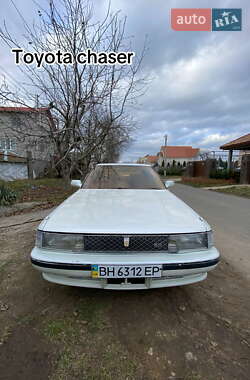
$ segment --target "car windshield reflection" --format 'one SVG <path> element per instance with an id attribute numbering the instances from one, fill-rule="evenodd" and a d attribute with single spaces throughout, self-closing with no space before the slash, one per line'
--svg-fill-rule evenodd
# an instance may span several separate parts
<path id="1" fill-rule="evenodd" d="M 145 166 L 117 165 L 98 165 L 89 175 L 86 179 L 82 187 L 84 189 L 146 189 L 161 190 L 165 189 L 164 185 L 161 180 L 157 173 L 149 166 Z"/>

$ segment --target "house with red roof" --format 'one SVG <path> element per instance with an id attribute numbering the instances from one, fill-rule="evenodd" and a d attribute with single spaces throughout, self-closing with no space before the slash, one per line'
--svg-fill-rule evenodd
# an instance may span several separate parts
<path id="1" fill-rule="evenodd" d="M 162 146 L 160 151 L 158 154 L 158 165 L 161 167 L 170 167 L 174 166 L 185 167 L 187 166 L 188 162 L 199 160 L 200 150 L 199 148 L 194 148 L 191 146 Z"/>
<path id="2" fill-rule="evenodd" d="M 153 165 L 157 164 L 158 160 L 158 156 L 156 155 L 147 155 L 143 157 L 141 157 L 138 161 L 138 163 L 148 164 Z"/>

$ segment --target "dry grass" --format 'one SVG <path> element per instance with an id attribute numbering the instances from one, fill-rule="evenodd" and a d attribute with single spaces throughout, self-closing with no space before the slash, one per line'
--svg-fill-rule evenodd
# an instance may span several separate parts
<path id="1" fill-rule="evenodd" d="M 227 179 L 229 180 L 221 179 L 215 179 L 203 177 L 197 177 L 193 178 L 189 177 L 182 177 L 181 182 L 183 184 L 192 186 L 197 187 L 203 187 L 216 186 L 220 186 L 231 185 L 236 183 L 234 179 Z"/>
<path id="2" fill-rule="evenodd" d="M 18 180 L 14 181 L 6 182 L 6 185 L 17 193 L 17 202 L 21 203 L 26 202 L 40 202 L 52 207 L 60 203 L 77 190 L 77 188 L 73 187 L 63 179 L 50 179 L 44 178 L 46 179 L 26 180 Z"/>
<path id="3" fill-rule="evenodd" d="M 220 189 L 216 190 L 216 191 L 225 193 L 234 195 L 243 197 L 250 198 L 250 187 L 248 186 L 244 186 L 240 187 L 233 187 L 224 189 Z"/>

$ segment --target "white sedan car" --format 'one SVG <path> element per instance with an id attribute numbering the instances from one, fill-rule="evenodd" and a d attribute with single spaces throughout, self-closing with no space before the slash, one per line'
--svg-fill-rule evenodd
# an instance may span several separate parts
<path id="1" fill-rule="evenodd" d="M 35 246 L 31 254 L 31 262 L 36 269 L 42 272 L 43 278 L 51 282 L 65 285 L 107 289 L 145 289 L 184 285 L 204 280 L 207 276 L 207 272 L 215 268 L 219 260 L 219 253 L 213 244 L 212 232 L 208 223 L 167 189 L 173 183 L 167 181 L 164 185 L 159 177 L 149 165 L 129 164 L 99 164 L 87 177 L 82 185 L 80 181 L 71 181 L 81 188 L 66 200 L 41 222 L 38 228 Z"/>

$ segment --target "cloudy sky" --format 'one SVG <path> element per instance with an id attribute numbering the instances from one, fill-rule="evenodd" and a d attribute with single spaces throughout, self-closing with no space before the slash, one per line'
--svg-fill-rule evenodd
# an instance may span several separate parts
<path id="1" fill-rule="evenodd" d="M 121 10 L 122 14 L 127 16 L 127 35 L 133 36 L 134 50 L 138 53 L 142 47 L 146 34 L 148 39 L 146 56 L 143 63 L 143 73 L 150 81 L 146 92 L 133 112 L 138 124 L 138 129 L 134 136 L 135 141 L 123 155 L 123 160 L 134 160 L 146 154 L 156 154 L 163 143 L 165 134 L 168 134 L 168 145 L 189 145 L 206 149 L 218 150 L 219 146 L 228 141 L 250 132 L 250 46 L 249 42 L 250 30 L 249 19 L 250 5 L 249 0 L 201 0 L 112 0 L 112 10 Z M 236 32 L 179 32 L 171 30 L 169 14 L 171 8 L 242 8 L 243 24 L 243 30 Z M 0 76 L 4 75 L 9 82 L 16 81 L 16 71 L 13 61 L 13 57 L 7 49 L 0 43 Z M 21 23 L 10 0 L 6 0 L 0 4 L 0 22 L 6 19 L 14 32 L 21 30 Z M 36 13 L 36 8 L 32 0 L 13 0 L 22 11 L 27 19 L 32 19 Z M 98 14 L 103 12 L 107 1 L 103 0 L 94 0 Z M 40 4 L 47 1 L 41 0 Z"/>

